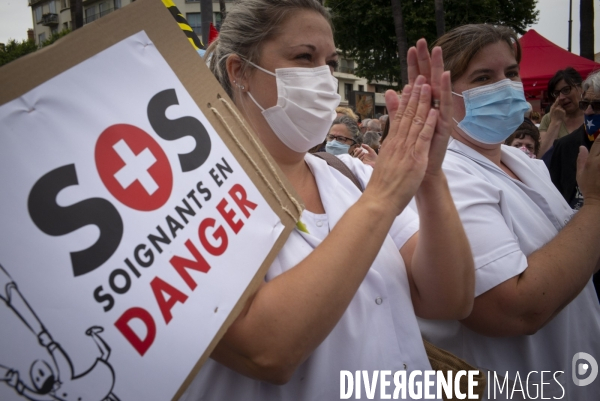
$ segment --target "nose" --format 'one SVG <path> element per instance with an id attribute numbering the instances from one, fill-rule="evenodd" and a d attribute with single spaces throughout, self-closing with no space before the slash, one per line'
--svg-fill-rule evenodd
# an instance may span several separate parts
<path id="1" fill-rule="evenodd" d="M 594 112 L 591 104 L 585 109 L 584 114 L 587 115 L 592 115 L 596 113 Z"/>

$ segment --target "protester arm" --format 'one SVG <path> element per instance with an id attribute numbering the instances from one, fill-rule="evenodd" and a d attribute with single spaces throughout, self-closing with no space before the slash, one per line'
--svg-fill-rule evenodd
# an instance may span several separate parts
<path id="1" fill-rule="evenodd" d="M 212 355 L 214 359 L 236 371 L 256 379 L 278 384 L 286 383 L 300 364 L 305 361 L 333 329 L 345 311 L 373 262 L 394 220 L 406 206 L 420 185 L 428 163 L 429 142 L 436 123 L 437 113 L 430 110 L 430 89 L 422 79 L 417 81 L 413 90 L 409 87 L 405 89 L 399 112 L 418 117 L 422 124 L 413 124 L 412 118 L 398 118 L 396 133 L 390 134 L 388 143 L 380 153 L 378 163 L 362 196 L 343 216 L 319 246 L 298 264 L 260 287 L 221 340 Z"/>
<path id="2" fill-rule="evenodd" d="M 581 147 L 578 163 L 578 182 L 585 198 L 585 204 L 555 238 L 527 258 L 527 268 L 520 274 L 495 287 L 476 298 L 473 313 L 462 322 L 473 331 L 489 336 L 511 336 L 533 334 L 547 323 L 577 296 L 589 281 L 593 273 L 598 271 L 600 255 L 600 227 L 597 223 L 600 219 L 600 176 L 597 172 L 600 168 L 600 142 L 596 141 L 588 157 L 586 147 Z"/>

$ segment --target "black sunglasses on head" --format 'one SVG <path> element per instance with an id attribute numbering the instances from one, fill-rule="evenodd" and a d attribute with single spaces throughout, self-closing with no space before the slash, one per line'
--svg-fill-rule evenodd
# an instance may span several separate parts
<path id="1" fill-rule="evenodd" d="M 592 106 L 592 110 L 596 113 L 600 113 L 600 101 L 591 101 L 581 100 L 583 101 L 579 101 L 579 106 L 580 110 L 585 111 L 590 105 Z"/>

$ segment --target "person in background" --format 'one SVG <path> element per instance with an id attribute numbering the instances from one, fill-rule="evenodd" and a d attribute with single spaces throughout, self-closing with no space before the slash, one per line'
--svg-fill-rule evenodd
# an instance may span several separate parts
<path id="1" fill-rule="evenodd" d="M 505 144 L 509 146 L 515 147 L 521 150 L 529 157 L 535 159 L 538 155 L 540 144 L 540 136 L 539 131 L 535 125 L 529 120 L 525 120 L 517 129 L 514 133 L 506 139 Z"/>
<path id="2" fill-rule="evenodd" d="M 365 164 L 374 167 L 376 163 L 380 146 L 380 136 L 379 132 L 367 131 L 362 137 L 362 144 L 351 151 L 350 154 L 357 158 Z"/>
<path id="3" fill-rule="evenodd" d="M 531 121 L 539 128 L 541 120 L 540 112 L 532 111 L 530 117 Z"/>
<path id="4" fill-rule="evenodd" d="M 570 134 L 556 141 L 554 147 L 554 153 L 549 168 L 552 181 L 564 198 L 574 210 L 579 210 L 584 202 L 583 196 L 577 182 L 576 176 L 577 168 L 577 159 L 581 146 L 585 147 L 589 150 L 598 134 L 600 127 L 600 75 L 598 71 L 588 77 L 583 84 L 583 96 L 578 102 L 578 107 L 583 114 L 583 124 Z"/>
<path id="5" fill-rule="evenodd" d="M 207 50 L 210 68 L 247 122 L 295 191 L 300 202 L 298 222 L 255 291 L 246 302 L 180 400 L 273 401 L 286 400 L 303 401 L 340 399 L 340 370 L 404 370 L 408 373 L 431 369 L 415 317 L 458 319 L 468 315 L 472 306 L 474 285 L 473 260 L 441 167 L 451 127 L 452 103 L 449 74 L 444 72 L 441 49 L 432 49 L 431 62 L 425 45 L 427 71 L 404 89 L 402 98 L 388 91 L 385 105 L 394 118 L 377 165 L 373 170 L 349 155 L 338 156 L 356 177 L 364 192 L 338 170 L 306 151 L 322 142 L 333 122 L 339 101 L 337 81 L 333 75 L 338 59 L 329 13 L 318 0 L 247 0 L 238 2 L 229 10 L 217 39 Z M 419 204 L 419 217 L 406 207 L 413 196 Z M 432 96 L 441 103 L 439 110 L 431 108 Z"/>
<path id="6" fill-rule="evenodd" d="M 370 119 L 366 125 L 366 129 L 367 128 L 365 132 L 369 131 L 381 133 L 382 131 L 381 124 L 379 120 L 377 119 Z"/>
<path id="7" fill-rule="evenodd" d="M 358 117 L 351 108 L 347 107 L 340 106 L 336 108 L 337 117 L 340 117 L 344 115 L 351 117 L 354 120 L 358 122 Z"/>
<path id="8" fill-rule="evenodd" d="M 363 135 L 362 140 L 362 144 L 367 146 L 371 148 L 376 153 L 378 153 L 380 146 L 380 133 L 378 132 L 372 131 L 368 131 Z"/>
<path id="9" fill-rule="evenodd" d="M 600 308 L 591 278 L 600 267 L 600 140 L 596 141 L 589 152 L 583 147 L 578 160 L 578 182 L 586 198 L 583 207 L 575 214 L 552 183 L 543 162 L 529 158 L 522 151 L 502 144 L 523 123 L 523 114 L 528 108 L 519 74 L 521 48 L 515 32 L 508 27 L 480 24 L 459 26 L 444 35 L 436 42 L 443 49 L 445 69 L 451 71 L 454 105 L 454 128 L 443 165 L 454 201 L 471 245 L 475 264 L 476 288 L 473 312 L 466 319 L 429 321 L 421 319 L 420 326 L 426 339 L 466 360 L 478 368 L 491 371 L 491 379 L 519 381 L 524 396 L 544 387 L 544 397 L 574 401 L 587 401 L 599 398 L 600 379 L 587 386 L 577 386 L 571 378 L 579 374 L 574 356 L 581 351 L 600 358 Z M 554 377 L 542 376 L 542 371 L 551 371 Z"/>
<path id="10" fill-rule="evenodd" d="M 348 116 L 344 115 L 335 119 L 326 137 L 325 152 L 335 155 L 350 154 L 352 149 L 360 147 L 361 141 L 361 134 L 358 126 L 355 120 Z"/>
<path id="11" fill-rule="evenodd" d="M 361 134 L 364 134 L 368 129 L 367 124 L 372 120 L 368 118 L 364 118 L 366 119 L 363 119 L 360 126 L 360 130 Z"/>
<path id="12" fill-rule="evenodd" d="M 540 149 L 539 156 L 542 157 L 553 145 L 555 140 L 564 137 L 581 126 L 583 121 L 583 112 L 579 109 L 578 104 L 582 94 L 582 76 L 574 69 L 569 67 L 563 70 L 559 70 L 550 80 L 548 84 L 548 92 L 551 98 L 555 99 L 548 113 L 542 118 L 539 129 L 540 133 Z"/>
<path id="13" fill-rule="evenodd" d="M 553 183 L 572 208 L 578 211 L 584 205 L 584 198 L 577 181 L 577 158 L 583 145 L 589 152 L 600 131 L 600 70 L 588 76 L 582 85 L 583 95 L 578 107 L 584 112 L 584 124 L 572 133 L 556 141 L 554 148 L 554 154 L 551 160 L 549 171 Z M 598 298 L 600 299 L 600 273 L 596 273 L 593 278 Z"/>
<path id="14" fill-rule="evenodd" d="M 380 117 L 379 120 L 381 124 L 381 131 L 383 132 L 385 129 L 388 122 L 389 116 L 390 115 L 385 114 Z"/>

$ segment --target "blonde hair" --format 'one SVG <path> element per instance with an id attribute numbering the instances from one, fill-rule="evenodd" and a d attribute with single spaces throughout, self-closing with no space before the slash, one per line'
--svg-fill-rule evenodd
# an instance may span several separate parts
<path id="1" fill-rule="evenodd" d="M 233 96 L 232 88 L 227 74 L 226 63 L 228 56 L 236 54 L 245 60 L 258 64 L 262 48 L 262 44 L 278 34 L 278 29 L 290 15 L 300 10 L 308 10 L 313 11 L 321 15 L 331 24 L 330 14 L 317 0 L 244 0 L 237 2 L 231 10 L 227 12 L 227 16 L 223 23 L 218 37 L 208 48 L 204 57 L 209 62 L 209 67 L 229 96 Z M 242 73 L 248 68 L 253 68 L 245 63 Z"/>
<path id="2" fill-rule="evenodd" d="M 440 37 L 434 44 L 442 48 L 444 60 L 444 69 L 451 72 L 451 81 L 454 82 L 465 73 L 472 58 L 482 49 L 488 45 L 502 41 L 506 42 L 515 57 L 518 64 L 521 60 L 521 48 L 516 34 L 511 28 L 503 26 L 497 26 L 486 24 L 471 24 L 457 27 Z"/>
<path id="3" fill-rule="evenodd" d="M 356 114 L 351 109 L 347 107 L 340 106 L 335 109 L 336 113 L 343 114 L 349 117 L 350 117 L 356 121 L 358 121 L 358 118 Z"/>

